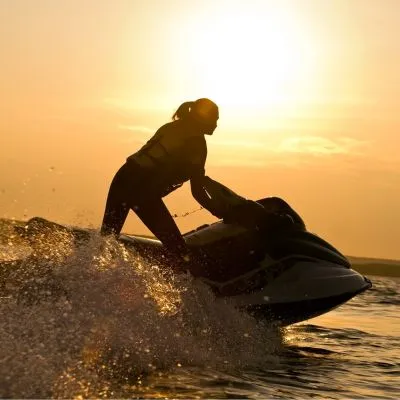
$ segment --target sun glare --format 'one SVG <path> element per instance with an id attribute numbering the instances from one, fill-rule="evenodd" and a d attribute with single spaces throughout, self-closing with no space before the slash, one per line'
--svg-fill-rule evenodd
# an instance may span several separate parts
<path id="1" fill-rule="evenodd" d="M 197 86 L 203 93 L 208 93 L 222 105 L 231 108 L 260 108 L 287 103 L 300 92 L 303 81 L 312 77 L 315 59 L 313 46 L 306 36 L 306 32 L 301 30 L 299 24 L 286 9 L 268 10 L 268 3 L 260 3 L 258 8 L 248 7 L 244 1 L 240 6 L 224 8 L 208 17 L 208 23 L 192 31 L 190 43 L 191 71 L 195 76 Z"/>

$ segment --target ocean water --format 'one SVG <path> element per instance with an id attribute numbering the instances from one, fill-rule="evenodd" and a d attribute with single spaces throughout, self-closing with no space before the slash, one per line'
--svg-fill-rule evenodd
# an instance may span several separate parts
<path id="1" fill-rule="evenodd" d="M 398 399 L 400 395 L 400 279 L 371 276 L 373 288 L 326 315 L 282 329 L 275 328 L 265 321 L 261 322 L 234 309 L 228 301 L 215 298 L 208 288 L 186 275 L 175 277 L 111 241 L 106 242 L 95 234 L 87 246 L 76 248 L 67 234 L 61 233 L 39 236 L 34 252 L 29 258 L 26 244 L 13 234 L 11 229 L 2 229 L 0 253 L 0 398 L 7 398 L 298 398 L 319 398 L 328 399 L 357 398 Z M 12 263 L 16 258 L 25 258 L 21 263 Z"/>

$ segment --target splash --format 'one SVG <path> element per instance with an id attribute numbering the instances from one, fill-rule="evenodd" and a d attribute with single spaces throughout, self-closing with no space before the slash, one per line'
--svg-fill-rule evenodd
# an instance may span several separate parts
<path id="1" fill-rule="evenodd" d="M 65 231 L 37 236 L 34 251 L 7 276 L 7 296 L 0 298 L 0 310 L 2 317 L 0 323 L 0 397 L 58 398 L 121 397 L 132 396 L 140 392 L 143 376 L 152 376 L 176 369 L 199 367 L 232 369 L 260 365 L 274 358 L 274 353 L 281 343 L 281 334 L 235 309 L 227 299 L 217 299 L 206 285 L 188 275 L 174 275 L 167 266 L 153 264 L 114 240 L 101 238 L 96 232 L 92 233 L 89 242 L 79 248 Z"/>

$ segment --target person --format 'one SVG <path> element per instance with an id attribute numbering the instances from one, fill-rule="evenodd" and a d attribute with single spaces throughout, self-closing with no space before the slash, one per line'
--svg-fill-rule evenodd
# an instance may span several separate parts
<path id="1" fill-rule="evenodd" d="M 140 150 L 128 157 L 125 163 L 114 176 L 109 189 L 101 229 L 101 235 L 119 235 L 127 217 L 129 210 L 133 210 L 147 227 L 163 244 L 171 253 L 185 256 L 188 252 L 184 240 L 174 220 L 164 203 L 162 198 L 178 188 L 185 182 L 190 180 L 192 194 L 199 204 L 218 218 L 222 218 L 221 212 L 206 191 L 204 187 L 205 177 L 205 164 L 207 156 L 207 147 L 205 135 L 212 135 L 216 129 L 219 116 L 218 106 L 208 98 L 201 98 L 195 101 L 191 101 L 181 104 L 172 117 L 172 121 L 160 127 L 154 135 Z"/>

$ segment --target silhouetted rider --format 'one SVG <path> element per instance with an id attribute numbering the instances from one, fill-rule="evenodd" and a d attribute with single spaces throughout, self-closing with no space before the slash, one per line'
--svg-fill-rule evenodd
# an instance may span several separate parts
<path id="1" fill-rule="evenodd" d="M 207 98 L 202 98 L 192 102 L 186 102 L 180 105 L 172 117 L 173 121 L 162 126 L 155 134 L 139 151 L 127 158 L 126 163 L 118 170 L 111 183 L 107 199 L 105 211 L 101 229 L 101 234 L 119 234 L 122 228 L 130 209 L 134 211 L 153 234 L 172 252 L 181 254 L 186 252 L 186 245 L 177 226 L 162 199 L 190 179 L 192 195 L 203 207 L 219 218 L 222 218 L 221 212 L 208 195 L 204 188 L 205 164 L 207 156 L 207 147 L 204 135 L 212 135 L 217 126 L 219 111 L 217 105 Z"/>

